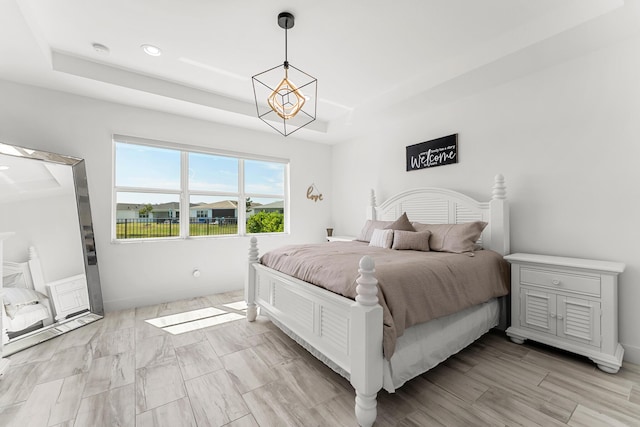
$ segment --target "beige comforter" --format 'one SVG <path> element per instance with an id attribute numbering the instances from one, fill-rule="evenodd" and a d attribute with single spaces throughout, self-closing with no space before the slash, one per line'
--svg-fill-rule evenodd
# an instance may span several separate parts
<path id="1" fill-rule="evenodd" d="M 352 299 L 356 297 L 359 258 L 367 254 L 375 260 L 376 276 L 379 282 L 379 302 L 383 309 L 384 328 L 383 335 L 385 358 L 390 359 L 394 352 L 396 340 L 410 326 L 453 313 L 508 293 L 509 287 L 508 263 L 497 253 L 487 250 L 476 251 L 473 255 L 435 252 L 402 251 L 372 247 L 362 242 L 334 242 L 330 243 L 285 246 L 264 254 L 260 260 L 263 265 Z"/>

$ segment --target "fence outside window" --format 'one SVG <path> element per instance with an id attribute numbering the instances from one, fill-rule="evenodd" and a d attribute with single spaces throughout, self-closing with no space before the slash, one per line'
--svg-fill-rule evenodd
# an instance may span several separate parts
<path id="1" fill-rule="evenodd" d="M 123 239 L 152 238 L 165 237 L 176 237 L 180 236 L 180 226 L 179 219 L 170 219 L 128 218 L 128 219 L 116 219 L 116 239 Z M 191 217 L 189 220 L 189 236 L 202 236 L 233 235 L 238 234 L 238 223 L 237 218 L 203 218 Z"/>

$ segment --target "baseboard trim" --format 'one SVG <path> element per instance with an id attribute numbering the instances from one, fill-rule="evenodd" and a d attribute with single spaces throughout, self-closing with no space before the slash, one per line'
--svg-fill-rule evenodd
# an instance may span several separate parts
<path id="1" fill-rule="evenodd" d="M 626 344 L 622 344 L 625 350 L 624 357 L 623 361 L 635 364 L 640 365 L 640 347 Z"/>
<path id="2" fill-rule="evenodd" d="M 179 289 L 169 292 L 158 292 L 153 294 L 141 296 L 136 296 L 123 299 L 113 300 L 104 300 L 103 304 L 105 312 L 109 312 L 170 302 L 206 296 L 214 294 L 232 291 L 241 290 L 243 286 L 235 286 L 231 285 L 230 287 L 209 288 Z"/>

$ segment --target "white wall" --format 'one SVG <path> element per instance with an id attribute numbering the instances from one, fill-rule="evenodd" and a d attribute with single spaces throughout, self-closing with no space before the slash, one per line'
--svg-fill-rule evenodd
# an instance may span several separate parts
<path id="1" fill-rule="evenodd" d="M 5 203 L 0 203 L 0 230 L 15 232 L 13 236 L 4 241 L 4 261 L 25 262 L 28 258 L 30 245 L 35 247 L 41 260 L 42 271 L 45 281 L 49 282 L 79 274 L 84 273 L 84 265 L 75 194 L 70 192 L 50 197 L 43 197 L 36 199 L 13 200 Z M 71 170 L 69 165 L 69 174 Z"/>
<path id="2" fill-rule="evenodd" d="M 449 187 L 483 200 L 490 200 L 493 176 L 499 172 L 505 174 L 511 209 L 511 252 L 530 252 L 619 261 L 628 265 L 619 282 L 620 340 L 626 350 L 625 359 L 640 364 L 640 285 L 640 227 L 636 224 L 640 207 L 640 58 L 640 38 L 634 38 L 441 107 L 417 112 L 402 122 L 373 127 L 370 135 L 335 147 L 333 154 L 333 193 L 332 218 L 336 234 L 356 234 L 362 225 L 370 187 L 377 191 L 379 202 L 404 189 L 427 186 Z M 459 133 L 459 164 L 419 171 L 405 172 L 405 146 L 452 134 Z"/>
<path id="3" fill-rule="evenodd" d="M 258 238 L 260 251 L 285 244 L 323 240 L 330 215 L 329 201 L 314 203 L 306 198 L 307 187 L 313 183 L 328 192 L 331 187 L 330 171 L 327 167 L 331 160 L 331 147 L 280 136 L 276 133 L 255 132 L 188 118 L 120 105 L 4 81 L 0 81 L 0 141 L 80 157 L 86 160 L 90 198 L 105 310 L 145 305 L 242 288 L 245 280 L 249 238 L 212 238 L 157 242 L 112 243 L 110 239 L 112 184 L 112 133 L 235 151 L 290 158 L 291 234 Z M 191 271 L 197 266 L 202 276 L 194 278 Z M 2 224 L 0 230 L 11 228 Z"/>

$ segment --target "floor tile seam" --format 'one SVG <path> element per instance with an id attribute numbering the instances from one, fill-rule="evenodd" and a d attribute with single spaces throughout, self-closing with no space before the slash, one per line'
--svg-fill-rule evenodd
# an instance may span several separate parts
<path id="1" fill-rule="evenodd" d="M 187 380 L 185 381 L 183 376 L 183 383 L 186 395 L 189 401 L 189 404 L 195 420 L 197 425 L 197 419 L 195 416 L 195 411 L 193 407 L 193 403 L 191 399 L 191 395 L 189 393 L 189 388 L 187 387 L 187 383 L 207 375 L 223 370 L 227 376 L 230 383 L 233 385 L 236 392 L 241 398 L 242 395 L 235 384 L 231 378 L 231 376 L 226 369 L 222 368 L 222 369 L 207 373 L 202 375 L 198 377 Z M 253 416 L 252 412 L 244 399 L 243 398 L 243 403 L 247 411 L 247 413 L 233 420 L 231 420 L 224 425 L 227 425 L 238 419 L 249 414 Z M 226 412 L 224 416 L 227 416 Z"/>
<path id="2" fill-rule="evenodd" d="M 622 397 L 628 396 L 628 392 L 622 393 L 607 387 L 602 386 L 593 382 L 585 381 L 579 378 L 572 378 L 568 375 L 562 372 L 552 371 L 546 376 L 549 378 L 554 378 L 558 381 L 562 381 L 566 383 L 572 383 L 569 381 L 565 381 L 568 379 L 572 379 L 585 385 L 592 389 L 596 389 L 604 394 L 609 395 L 614 395 Z"/>
<path id="3" fill-rule="evenodd" d="M 144 411 L 140 412 L 138 412 L 138 407 L 137 402 L 132 406 L 135 406 L 134 413 L 135 411 L 134 418 L 135 418 L 148 412 L 153 411 L 162 407 L 176 402 L 187 397 L 188 399 L 188 394 L 186 388 L 185 391 L 185 395 L 164 403 L 158 406 L 152 407 L 153 408 L 148 408 Z M 192 412 L 192 415 L 194 415 L 194 421 L 195 419 L 195 414 L 193 414 L 193 410 L 191 406 L 191 402 L 189 400 L 189 406 Z M 136 395 L 137 395 L 137 391 L 134 390 L 135 394 Z"/>
<path id="4" fill-rule="evenodd" d="M 138 367 L 136 362 L 134 360 L 135 366 L 134 364 L 136 373 L 139 370 L 143 369 L 154 368 L 173 361 L 175 360 L 177 363 L 177 356 L 174 352 L 174 355 L 158 361 L 152 362 L 143 366 Z"/>
<path id="5" fill-rule="evenodd" d="M 109 382 L 109 388 L 100 392 L 91 394 L 89 395 L 85 395 L 85 394 L 87 387 L 88 381 L 85 382 L 81 396 L 82 398 L 89 397 L 90 397 L 119 388 L 127 386 L 132 384 L 135 386 L 136 375 L 135 368 L 134 369 L 133 376 L 133 380 L 131 381 L 116 387 L 111 387 L 112 382 L 110 377 Z M 90 372 L 87 372 L 86 375 L 90 375 Z"/>
<path id="6" fill-rule="evenodd" d="M 640 404 L 636 404 L 627 400 L 621 399 L 615 399 L 620 402 L 612 401 L 603 401 L 599 398 L 590 396 L 586 397 L 578 391 L 567 389 L 564 390 L 577 396 L 576 402 L 577 404 L 594 411 L 607 415 L 606 411 L 615 411 L 613 415 L 608 415 L 615 419 L 618 419 L 615 414 L 621 414 L 625 417 L 638 419 L 638 414 L 640 414 Z M 623 402 L 631 406 L 629 407 L 624 407 L 618 404 L 623 403 Z M 633 409 L 635 413 L 629 413 L 629 409 Z M 612 409 L 612 406 L 616 406 L 616 410 Z M 544 383 L 540 387 L 545 388 Z M 551 383 L 552 384 L 558 386 L 558 385 Z"/>

